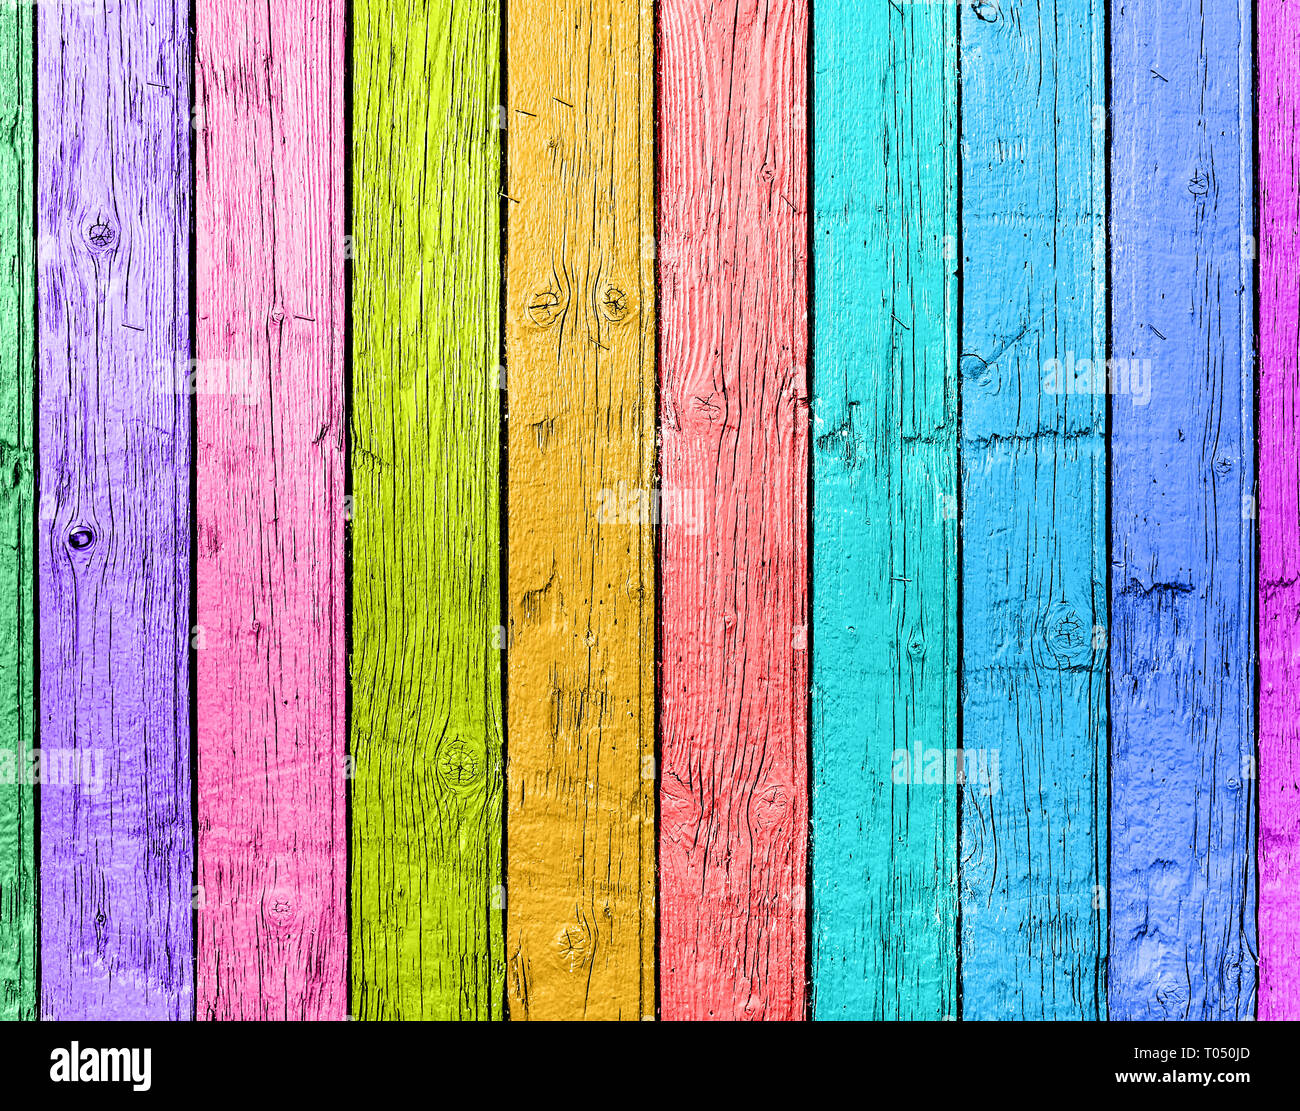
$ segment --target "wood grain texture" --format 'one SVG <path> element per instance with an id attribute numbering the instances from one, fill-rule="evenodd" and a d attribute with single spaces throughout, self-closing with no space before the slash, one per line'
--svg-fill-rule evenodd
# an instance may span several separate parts
<path id="1" fill-rule="evenodd" d="M 660 1003 L 664 1019 L 794 1019 L 803 1017 L 805 973 L 807 626 L 806 51 L 808 9 L 805 0 L 718 6 L 698 0 L 667 0 L 659 5 L 661 497 L 662 753 L 660 804 Z"/>
<path id="2" fill-rule="evenodd" d="M 197 409 L 197 738 L 198 850 L 197 1016 L 209 1019 L 342 1019 L 347 1007 L 344 570 L 344 10 L 342 0 L 199 0 L 196 43 Z"/>
<path id="3" fill-rule="evenodd" d="M 189 720 L 190 396 L 173 387 L 189 356 L 190 63 L 187 5 L 170 0 L 51 0 L 36 7 L 39 124 L 38 191 L 39 489 L 40 702 L 42 754 L 70 768 L 61 786 L 43 782 L 40 799 L 41 1013 L 51 1019 L 186 1019 L 193 1015 L 191 887 L 193 883 Z"/>
<path id="4" fill-rule="evenodd" d="M 0 211 L 0 475 L 5 476 L 0 486 L 0 1021 L 36 1017 L 36 933 L 35 924 L 34 797 L 29 775 L 35 723 L 33 490 L 34 250 L 32 190 L 33 154 L 32 9 L 24 4 L 0 7 Z"/>
<path id="5" fill-rule="evenodd" d="M 962 789 L 960 884 L 963 1015 L 969 1019 L 1104 1018 L 1106 842 L 1106 464 L 1104 395 L 1048 392 L 1052 359 L 1106 359 L 1104 5 L 1098 0 L 984 0 L 961 8 L 963 292 L 961 473 L 963 544 L 963 748 L 985 751 L 991 782 L 967 782 Z"/>
<path id="6" fill-rule="evenodd" d="M 1254 551 L 1252 165 L 1250 4 L 1179 2 L 1132 6 L 1112 13 L 1112 344 L 1112 476 L 1111 819 L 1109 1003 L 1114 1019 L 1239 1019 L 1253 1017 L 1255 993 L 1253 718 Z"/>
<path id="7" fill-rule="evenodd" d="M 355 1015 L 372 1019 L 486 1019 L 502 1016 L 503 953 L 500 881 L 500 724 L 498 482 L 499 133 L 497 129 L 499 12 L 496 4 L 362 1 L 354 15 L 354 213 L 357 252 L 354 285 L 354 608 L 352 612 L 352 734 L 356 763 L 352 826 L 352 996 Z"/>
<path id="8" fill-rule="evenodd" d="M 1300 2 L 1276 0 L 1258 6 L 1258 116 L 1260 264 L 1259 345 L 1259 687 L 1259 955 L 1258 1018 L 1266 1020 L 1300 1020 L 1300 690 L 1294 679 L 1300 672 L 1300 345 L 1300 103 Z"/>
<path id="9" fill-rule="evenodd" d="M 936 1019 L 957 1014 L 957 783 L 954 775 L 933 775 L 934 762 L 958 748 L 957 351 L 957 6 L 836 0 L 814 7 L 816 141 L 814 147 L 814 446 L 812 732 L 813 1014 L 815 1018 Z"/>
<path id="10" fill-rule="evenodd" d="M 351 841 L 353 1014 L 370 1019 L 501 1018 L 504 968 L 501 904 L 501 736 L 498 537 L 499 313 L 499 10 L 496 4 L 440 0 L 360 0 L 353 15 L 353 208 L 355 233 L 353 471 L 352 747 L 356 762 Z"/>
<path id="11" fill-rule="evenodd" d="M 655 1014 L 654 696 L 653 692 L 654 596 L 653 530 L 649 512 L 641 511 L 652 484 L 655 417 L 653 251 L 653 28 L 650 0 L 518 0 L 508 5 L 508 175 L 507 326 L 509 501 L 508 847 L 507 988 L 511 1018 L 641 1018 Z"/>

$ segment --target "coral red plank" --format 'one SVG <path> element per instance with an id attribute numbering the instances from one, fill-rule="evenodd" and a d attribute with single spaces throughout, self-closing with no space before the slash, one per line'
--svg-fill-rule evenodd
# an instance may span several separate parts
<path id="1" fill-rule="evenodd" d="M 806 4 L 801 0 L 719 7 L 689 0 L 666 0 L 660 6 L 660 219 L 662 492 L 660 498 L 662 608 L 661 933 L 661 1007 L 663 1018 L 800 1018 L 804 1009 L 805 958 L 807 622 L 806 553 L 807 374 L 806 369 Z"/>

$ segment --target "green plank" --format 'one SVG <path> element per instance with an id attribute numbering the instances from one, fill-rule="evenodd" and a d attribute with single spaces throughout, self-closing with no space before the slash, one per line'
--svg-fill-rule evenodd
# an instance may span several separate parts
<path id="1" fill-rule="evenodd" d="M 33 645 L 34 610 L 33 495 L 33 426 L 32 422 L 34 257 L 31 175 L 33 160 L 32 113 L 32 7 L 25 4 L 0 5 L 0 213 L 0 538 L 0 727 L 0 1019 L 36 1018 L 35 933 L 34 800 L 27 778 L 34 725 Z"/>

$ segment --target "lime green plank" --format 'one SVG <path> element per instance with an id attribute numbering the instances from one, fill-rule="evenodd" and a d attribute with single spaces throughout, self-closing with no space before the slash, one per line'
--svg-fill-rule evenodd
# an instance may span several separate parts
<path id="1" fill-rule="evenodd" d="M 502 794 L 498 560 L 499 286 L 499 10 L 496 3 L 453 3 L 446 0 L 358 0 L 353 17 L 353 442 L 351 750 L 355 765 L 352 810 L 352 1014 L 367 1019 L 501 1018 L 503 989 L 500 811 Z"/>

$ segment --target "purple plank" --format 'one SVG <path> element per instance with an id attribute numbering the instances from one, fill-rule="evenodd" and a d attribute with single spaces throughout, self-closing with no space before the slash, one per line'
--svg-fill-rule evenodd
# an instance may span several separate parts
<path id="1" fill-rule="evenodd" d="M 37 6 L 38 87 L 38 214 L 40 722 L 46 773 L 40 793 L 42 1015 L 58 1019 L 178 1019 L 192 1017 L 192 852 L 188 685 L 190 397 L 187 392 L 190 97 L 187 4 L 168 0 L 54 0 Z"/>
<path id="2" fill-rule="evenodd" d="M 1254 1017 L 1256 987 L 1253 752 L 1254 500 L 1252 341 L 1251 34 L 1249 6 L 1172 0 L 1111 9 L 1111 167 L 1112 359 L 1102 384 L 1112 392 L 1111 769 L 1108 998 L 1112 1020 L 1239 1020 Z"/>

